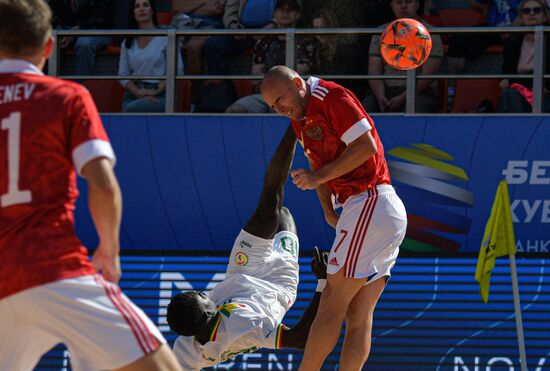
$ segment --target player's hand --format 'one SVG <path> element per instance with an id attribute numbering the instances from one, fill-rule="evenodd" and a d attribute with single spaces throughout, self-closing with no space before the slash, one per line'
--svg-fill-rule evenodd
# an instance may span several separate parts
<path id="1" fill-rule="evenodd" d="M 117 284 L 121 276 L 121 271 L 120 264 L 119 255 L 108 252 L 100 245 L 96 250 L 93 255 L 92 262 L 93 267 L 97 272 L 102 273 L 103 277 L 108 281 Z"/>
<path id="2" fill-rule="evenodd" d="M 328 261 L 328 252 L 320 252 L 317 247 L 314 247 L 314 251 L 313 258 L 311 262 L 312 273 L 313 272 L 317 279 L 326 279 L 327 275 L 326 273 L 327 269 Z"/>
<path id="3" fill-rule="evenodd" d="M 293 183 L 302 190 L 312 190 L 317 188 L 321 183 L 320 179 L 315 173 L 305 169 L 301 168 L 291 171 L 291 175 L 293 179 Z"/>

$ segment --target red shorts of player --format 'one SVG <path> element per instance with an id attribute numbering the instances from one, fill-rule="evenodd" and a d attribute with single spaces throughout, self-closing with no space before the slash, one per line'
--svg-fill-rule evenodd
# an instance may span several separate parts
<path id="1" fill-rule="evenodd" d="M 105 281 L 98 274 L 62 280 L 25 290 L 0 300 L 0 365 L 3 370 L 32 370 L 43 354 L 59 343 L 64 343 L 69 351 L 72 368 L 78 370 L 96 370 L 115 369 L 127 365 L 156 350 L 166 342 L 162 335 L 146 315 L 125 296 L 117 285 Z"/>
<path id="2" fill-rule="evenodd" d="M 336 228 L 336 237 L 330 253 L 327 274 L 334 274 L 344 268 L 344 277 L 361 278 L 369 277 L 367 284 L 385 276 L 389 276 L 398 254 L 400 245 L 404 238 L 406 232 L 407 218 L 405 207 L 391 185 L 379 185 L 375 188 L 367 190 L 346 200 Z"/>

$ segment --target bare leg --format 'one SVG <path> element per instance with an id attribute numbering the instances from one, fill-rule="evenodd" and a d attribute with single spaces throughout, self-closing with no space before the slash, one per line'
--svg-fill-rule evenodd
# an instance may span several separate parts
<path id="1" fill-rule="evenodd" d="M 328 275 L 328 284 L 323 293 L 317 314 L 310 330 L 303 359 L 301 364 L 299 370 L 304 371 L 316 371 L 320 369 L 325 359 L 335 346 L 339 336 L 343 321 L 348 311 L 348 306 L 366 282 L 366 278 L 361 279 L 347 278 L 344 275 L 344 269 L 340 269 L 336 274 Z"/>
<path id="2" fill-rule="evenodd" d="M 181 368 L 170 348 L 165 343 L 159 349 L 154 352 L 148 354 L 130 364 L 115 370 L 116 371 L 181 371 Z"/>
<path id="3" fill-rule="evenodd" d="M 362 288 L 353 299 L 350 304 L 346 316 L 346 331 L 340 361 L 340 370 L 361 370 L 369 355 L 371 346 L 371 337 L 374 309 L 379 298 L 385 287 L 386 278 L 382 278 Z"/>

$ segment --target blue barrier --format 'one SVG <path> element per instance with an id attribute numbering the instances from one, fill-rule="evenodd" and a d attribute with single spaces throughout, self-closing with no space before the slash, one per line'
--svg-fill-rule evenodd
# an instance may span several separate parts
<path id="1" fill-rule="evenodd" d="M 286 127 L 288 119 L 270 116 L 251 117 L 119 116 L 103 116 L 104 121 L 118 158 L 116 170 L 123 190 L 124 210 L 121 239 L 123 250 L 229 251 L 238 232 L 256 206 L 267 163 Z M 409 211 L 409 230 L 403 248 L 414 251 L 443 252 L 469 252 L 478 251 L 485 223 L 488 217 L 498 182 L 504 177 L 508 178 L 519 251 L 546 252 L 550 251 L 550 153 L 547 142 L 550 137 L 550 118 L 546 116 L 520 116 L 508 117 L 474 116 L 457 117 L 447 116 L 383 116 L 374 118 L 385 148 L 395 186 Z M 285 189 L 285 203 L 295 216 L 304 252 L 316 245 L 326 248 L 331 246 L 334 232 L 325 222 L 314 191 L 302 192 L 289 182 Z M 77 207 L 77 230 L 86 246 L 95 247 L 97 240 L 84 197 L 80 197 Z M 302 151 L 298 148 L 294 168 L 307 166 Z"/>
<path id="2" fill-rule="evenodd" d="M 381 298 L 374 315 L 373 340 L 372 350 L 366 370 L 393 371 L 520 370 L 509 267 L 507 258 L 497 259 L 493 272 L 489 301 L 486 305 L 481 301 L 474 277 L 476 258 L 437 258 L 400 258 L 392 272 L 393 276 Z M 175 338 L 165 323 L 165 308 L 171 297 L 181 290 L 188 289 L 204 290 L 221 280 L 227 264 L 227 257 L 175 257 L 127 256 L 122 258 L 123 275 L 120 285 L 126 294 L 150 316 L 172 344 Z M 544 259 L 520 258 L 517 260 L 528 369 L 541 371 L 550 370 L 550 324 L 548 317 L 550 310 L 550 293 L 547 289 L 550 273 Z M 296 370 L 302 356 L 302 352 L 285 350 L 263 350 L 257 353 L 238 356 L 235 360 L 219 366 L 218 370 L 225 369 Z M 301 271 L 297 300 L 282 322 L 290 326 L 298 320 L 312 297 L 316 285 L 307 257 L 300 260 Z M 44 356 L 36 370 L 67 370 L 69 358 L 64 348 L 60 346 Z M 343 339 L 341 337 L 334 352 L 327 358 L 323 370 L 335 370 Z"/>

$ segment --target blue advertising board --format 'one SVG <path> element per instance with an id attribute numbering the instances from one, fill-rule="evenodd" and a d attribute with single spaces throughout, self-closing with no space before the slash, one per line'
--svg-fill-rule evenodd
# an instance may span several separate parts
<path id="1" fill-rule="evenodd" d="M 436 253 L 477 252 L 499 181 L 504 178 L 508 181 L 517 242 L 517 251 L 546 253 L 550 251 L 550 116 L 486 116 L 375 116 L 374 120 L 383 142 L 394 186 L 404 202 L 408 212 L 409 227 L 403 250 Z M 256 206 L 266 166 L 288 123 L 287 119 L 274 116 L 131 116 L 103 116 L 104 121 L 118 158 L 116 171 L 123 190 L 124 210 L 121 238 L 123 250 L 196 251 L 229 251 L 236 235 Z M 330 248 L 335 231 L 325 223 L 321 208 L 313 191 L 301 191 L 288 181 L 285 191 L 285 203 L 295 216 L 304 252 L 316 246 Z M 77 231 L 87 246 L 94 247 L 98 242 L 87 209 L 85 197 L 80 197 L 77 207 Z M 308 167 L 303 152 L 298 148 L 293 168 Z M 81 181 L 80 188 L 85 190 L 85 184 Z"/>
<path id="2" fill-rule="evenodd" d="M 399 258 L 392 273 L 392 277 L 375 310 L 372 351 L 366 369 L 384 371 L 441 371 L 520 370 L 508 258 L 499 258 L 492 275 L 491 290 L 488 305 L 481 302 L 474 276 L 476 258 L 428 258 Z M 124 256 L 122 260 L 123 276 L 120 285 L 124 292 L 160 327 L 171 345 L 176 335 L 170 332 L 165 320 L 166 306 L 172 296 L 181 290 L 210 290 L 223 279 L 228 257 L 196 257 Z M 519 258 L 517 262 L 528 367 L 532 371 L 550 371 L 550 293 L 547 289 L 550 273 L 545 260 L 538 258 Z M 218 366 L 217 370 L 229 369 L 236 370 L 252 369 L 263 370 L 296 370 L 303 354 L 299 351 L 265 349 L 259 352 L 241 355 L 234 360 Z M 282 322 L 290 327 L 298 320 L 312 297 L 316 284 L 307 258 L 300 258 L 301 273 L 297 300 Z M 69 356 L 64 348 L 57 347 L 42 359 L 36 370 L 69 370 Z M 323 366 L 322 370 L 336 370 L 343 337 Z"/>

